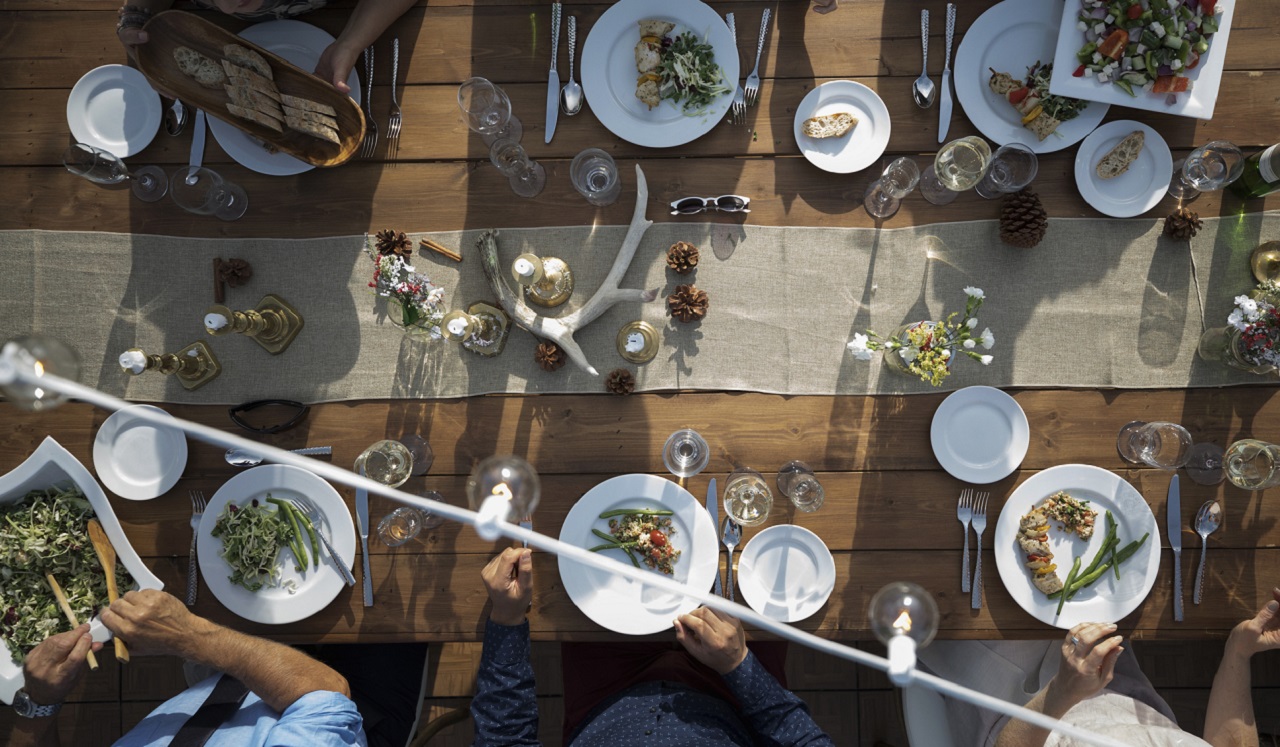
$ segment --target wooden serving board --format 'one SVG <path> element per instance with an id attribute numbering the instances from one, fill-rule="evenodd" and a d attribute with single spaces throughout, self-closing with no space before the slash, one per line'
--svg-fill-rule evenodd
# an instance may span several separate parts
<path id="1" fill-rule="evenodd" d="M 365 117 L 358 104 L 331 84 L 296 66 L 267 50 L 197 16 L 183 11 L 171 10 L 157 14 L 143 27 L 149 37 L 148 43 L 136 47 L 138 67 L 157 91 L 171 98 L 176 98 L 232 125 L 248 134 L 308 163 L 320 167 L 336 166 L 350 159 L 362 142 L 365 130 Z M 175 47 L 188 47 L 220 63 L 225 59 L 223 47 L 228 44 L 238 44 L 261 54 L 271 65 L 275 83 L 280 92 L 331 106 L 335 109 L 340 145 L 285 127 L 282 133 L 231 114 L 226 107 L 230 99 L 222 88 L 206 88 L 180 70 L 173 55 Z"/>

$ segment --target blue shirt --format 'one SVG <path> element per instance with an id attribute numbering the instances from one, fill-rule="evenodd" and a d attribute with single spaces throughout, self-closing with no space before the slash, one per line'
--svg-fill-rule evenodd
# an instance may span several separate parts
<path id="1" fill-rule="evenodd" d="M 281 713 L 276 712 L 252 692 L 248 692 L 238 712 L 215 732 L 206 743 L 206 747 L 331 747 L 366 746 L 361 717 L 353 701 L 337 692 L 315 691 L 302 696 Z M 220 677 L 215 674 L 161 705 L 115 743 L 115 747 L 162 747 L 168 745 L 177 732 L 209 696 Z"/>
<path id="2" fill-rule="evenodd" d="M 768 745 L 823 746 L 835 744 L 813 721 L 803 701 L 779 685 L 750 652 L 740 666 L 723 678 L 745 710 L 739 712 L 723 699 L 669 682 L 643 682 L 599 704 L 580 726 L 571 743 L 575 747 L 647 747 L 713 745 Z M 471 704 L 478 747 L 538 745 L 538 717 L 533 668 L 530 663 L 529 625 L 503 626 L 489 621 L 487 625 L 477 683 L 478 692 Z"/>

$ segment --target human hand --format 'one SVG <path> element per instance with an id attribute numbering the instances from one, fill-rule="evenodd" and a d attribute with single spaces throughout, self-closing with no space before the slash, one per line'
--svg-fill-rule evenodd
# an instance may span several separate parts
<path id="1" fill-rule="evenodd" d="M 126 48 L 130 48 L 144 44 L 149 40 L 148 34 L 140 28 L 136 27 L 126 27 L 118 29 L 117 37 Z M 132 53 L 132 48 L 128 51 Z"/>
<path id="2" fill-rule="evenodd" d="M 341 92 L 349 95 L 351 90 L 347 81 L 354 67 L 361 50 L 357 49 L 351 49 L 341 41 L 335 41 L 323 51 L 317 63 L 314 74 L 332 84 Z"/>
<path id="3" fill-rule="evenodd" d="M 832 12 L 838 9 L 838 4 L 839 0 L 813 0 L 813 10 L 820 14 L 824 14 Z"/>
<path id="4" fill-rule="evenodd" d="M 701 607 L 674 621 L 677 639 L 693 657 L 723 676 L 736 669 L 746 658 L 748 651 L 746 647 L 744 630 L 738 619 L 725 613 L 721 613 L 706 607 Z"/>
<path id="5" fill-rule="evenodd" d="M 527 549 L 508 548 L 491 560 L 482 571 L 482 577 L 492 603 L 490 618 L 495 623 L 506 626 L 518 626 L 526 620 L 526 613 L 531 604 L 533 593 L 532 564 L 532 551 Z"/>
<path id="6" fill-rule="evenodd" d="M 147 589 L 140 591 L 130 591 L 102 611 L 101 620 L 115 635 L 128 642 L 132 651 L 140 655 L 179 655 L 189 659 L 188 652 L 196 642 L 202 627 L 210 624 L 190 612 L 176 597 L 158 590 Z"/>
<path id="7" fill-rule="evenodd" d="M 1230 635 L 1226 651 L 1239 654 L 1246 658 L 1265 650 L 1280 648 L 1280 588 L 1273 588 L 1272 592 L 1273 598 L 1252 618 L 1238 624 Z"/>
<path id="8" fill-rule="evenodd" d="M 90 650 L 96 651 L 102 649 L 102 644 L 92 641 L 89 634 L 90 626 L 86 622 L 73 630 L 51 636 L 40 643 L 28 653 L 23 664 L 24 690 L 37 705 L 55 705 L 63 702 L 87 669 L 86 657 Z"/>
<path id="9" fill-rule="evenodd" d="M 1109 623 L 1081 623 L 1071 629 L 1062 645 L 1059 669 L 1049 686 L 1049 691 L 1046 697 L 1046 706 L 1061 715 L 1078 703 L 1100 692 L 1112 679 L 1116 662 L 1124 649 L 1121 645 L 1122 636 L 1114 635 L 1117 625 Z"/>

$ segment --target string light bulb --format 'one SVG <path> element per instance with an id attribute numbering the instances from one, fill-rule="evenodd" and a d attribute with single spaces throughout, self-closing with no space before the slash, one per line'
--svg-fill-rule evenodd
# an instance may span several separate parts
<path id="1" fill-rule="evenodd" d="M 939 612 L 936 602 L 926 590 L 917 584 L 908 582 L 894 582 L 882 588 L 873 596 L 869 608 L 870 623 L 875 636 L 888 647 L 889 677 L 899 688 L 911 684 L 915 666 L 917 648 L 926 646 L 934 639 L 939 623 Z"/>
<path id="2" fill-rule="evenodd" d="M 76 381 L 80 373 L 80 359 L 75 350 L 60 340 L 40 335 L 32 335 L 15 338 L 5 343 L 0 352 L 0 393 L 19 408 L 30 411 L 40 411 L 56 407 L 66 400 L 66 396 L 41 385 L 38 379 L 49 374 Z"/>
<path id="3" fill-rule="evenodd" d="M 483 539 L 491 541 L 500 537 L 499 525 L 513 517 L 530 516 L 537 506 L 540 498 L 540 481 L 537 473 L 527 461 L 514 455 L 491 456 L 480 462 L 470 474 L 466 487 L 470 507 L 480 515 L 476 526 L 477 532 Z"/>

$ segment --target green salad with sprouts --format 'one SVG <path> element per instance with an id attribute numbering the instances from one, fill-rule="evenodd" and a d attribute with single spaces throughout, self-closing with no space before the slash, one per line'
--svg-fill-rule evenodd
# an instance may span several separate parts
<path id="1" fill-rule="evenodd" d="M 662 51 L 660 96 L 681 106 L 686 115 L 699 115 L 719 96 L 732 90 L 725 85 L 723 71 L 715 61 L 713 47 L 690 32 L 686 31 L 671 39 Z"/>
<path id="2" fill-rule="evenodd" d="M 233 570 L 228 580 L 252 592 L 257 592 L 265 586 L 280 586 L 279 551 L 293 540 L 293 528 L 277 508 L 264 505 L 256 499 L 241 507 L 229 502 L 218 517 L 211 534 L 223 541 L 219 554 Z"/>

